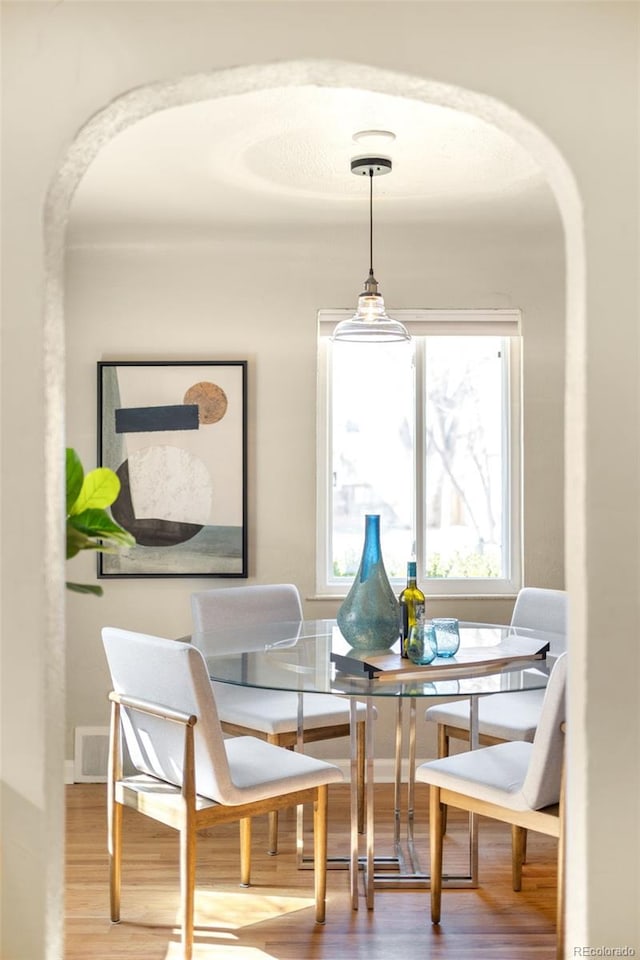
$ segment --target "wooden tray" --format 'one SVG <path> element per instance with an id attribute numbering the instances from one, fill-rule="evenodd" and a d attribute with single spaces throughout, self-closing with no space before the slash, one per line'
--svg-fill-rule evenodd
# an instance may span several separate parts
<path id="1" fill-rule="evenodd" d="M 368 654 L 363 652 L 361 657 L 355 649 L 348 652 L 332 651 L 330 655 L 338 670 L 344 673 L 385 681 L 454 679 L 492 673 L 526 664 L 532 661 L 545 659 L 549 646 L 549 642 L 518 636 L 510 636 L 491 646 L 461 646 L 455 656 L 450 658 L 436 658 L 431 664 L 419 666 L 401 657 L 399 653 L 393 651 Z"/>

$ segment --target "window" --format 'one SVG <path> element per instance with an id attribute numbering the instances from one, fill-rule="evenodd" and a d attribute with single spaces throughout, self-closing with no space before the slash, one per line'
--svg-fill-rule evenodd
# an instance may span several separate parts
<path id="1" fill-rule="evenodd" d="M 389 578 L 399 587 L 406 581 L 406 560 L 417 559 L 419 583 L 427 595 L 514 593 L 520 585 L 520 311 L 400 311 L 393 313 L 409 327 L 413 340 L 408 344 L 373 344 L 333 343 L 329 340 L 334 327 L 349 311 L 320 311 L 318 417 L 318 594 L 344 595 L 356 573 L 362 549 L 365 513 L 380 513 L 383 557 Z"/>

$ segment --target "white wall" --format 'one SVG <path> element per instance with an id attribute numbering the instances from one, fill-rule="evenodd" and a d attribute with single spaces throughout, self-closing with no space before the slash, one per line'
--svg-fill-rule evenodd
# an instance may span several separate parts
<path id="1" fill-rule="evenodd" d="M 348 230 L 317 231 L 307 226 L 279 236 L 248 230 L 214 242 L 131 245 L 83 246 L 69 250 L 67 273 L 67 434 L 88 466 L 96 462 L 96 361 L 103 359 L 249 359 L 249 412 L 250 582 L 297 582 L 309 616 L 334 616 L 337 602 L 314 600 L 315 520 L 315 418 L 317 309 L 323 306 L 352 304 L 359 291 L 364 251 L 354 250 Z M 563 539 L 564 265 L 560 226 L 558 221 L 541 235 L 525 225 L 516 230 L 497 226 L 384 230 L 378 271 L 387 300 L 397 306 L 517 306 L 523 310 L 525 452 L 525 569 L 527 583 L 563 588 Z M 108 678 L 98 631 L 106 623 L 174 636 L 190 633 L 190 592 L 216 585 L 216 581 L 107 580 L 103 600 L 75 595 L 68 598 L 67 658 L 67 756 L 72 757 L 74 727 L 107 723 Z M 431 605 L 433 613 L 455 612 L 470 619 L 491 619 L 496 608 L 508 622 L 512 603 L 488 599 L 472 601 L 440 601 Z M 377 756 L 391 756 L 394 747 L 391 707 L 386 722 L 378 724 Z M 73 560 L 73 578 L 94 579 L 96 558 L 89 554 Z M 431 725 L 420 724 L 421 757 L 436 756 Z M 333 757 L 348 755 L 348 742 L 315 745 L 315 753 Z"/>
<path id="2" fill-rule="evenodd" d="M 43 478 L 45 423 L 49 434 L 49 465 L 64 441 L 55 385 L 58 368 L 55 311 L 49 313 L 47 365 L 42 347 L 44 304 L 57 304 L 55 289 L 44 287 L 42 223 L 46 190 L 78 128 L 113 99 L 138 85 L 244 64 L 313 58 L 353 61 L 464 87 L 496 98 L 539 127 L 559 148 L 574 173 L 585 210 L 586 284 L 582 285 L 581 234 L 571 180 L 557 163 L 553 171 L 568 229 L 569 296 L 566 567 L 572 612 L 569 758 L 570 790 L 568 947 L 629 945 L 639 949 L 637 902 L 640 898 L 638 658 L 638 295 L 637 291 L 638 159 L 638 6 L 618 2 L 422 3 L 56 3 L 2 3 L 3 121 L 2 537 L 3 878 L 3 955 L 9 960 L 62 957 L 58 918 L 62 825 L 61 605 L 62 599 L 61 526 L 45 513 L 45 489 L 61 498 L 61 470 Z M 609 642 L 612 618 L 618 627 L 617 661 L 602 664 L 602 640 Z M 43 413 L 43 383 L 55 405 Z M 611 784 L 615 782 L 615 822 L 611 822 Z M 337 68 L 326 67 L 327 83 Z M 537 141 L 533 128 L 523 138 Z"/>

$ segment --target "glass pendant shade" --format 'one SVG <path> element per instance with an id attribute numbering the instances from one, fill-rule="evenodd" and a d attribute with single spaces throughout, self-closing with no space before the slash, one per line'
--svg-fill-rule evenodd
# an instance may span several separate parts
<path id="1" fill-rule="evenodd" d="M 381 342 L 404 341 L 410 340 L 410 336 L 404 325 L 386 314 L 384 300 L 381 294 L 377 292 L 377 283 L 371 274 L 365 285 L 365 289 L 359 297 L 356 312 L 353 317 L 341 321 L 334 330 L 332 338 L 334 341 L 349 342 Z M 375 290 L 368 289 L 375 284 Z"/>
<path id="2" fill-rule="evenodd" d="M 352 159 L 351 167 L 352 173 L 369 176 L 369 239 L 370 267 L 363 291 L 359 297 L 356 313 L 350 318 L 340 322 L 334 330 L 332 340 L 340 342 L 379 342 L 410 341 L 410 335 L 403 324 L 387 315 L 382 295 L 378 292 L 378 284 L 373 272 L 373 177 L 379 174 L 391 172 L 391 161 L 387 158 L 367 158 Z"/>

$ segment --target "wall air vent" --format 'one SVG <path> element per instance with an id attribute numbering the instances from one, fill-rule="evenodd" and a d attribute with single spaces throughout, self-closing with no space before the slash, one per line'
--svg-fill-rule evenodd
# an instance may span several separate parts
<path id="1" fill-rule="evenodd" d="M 107 727 L 76 727 L 75 732 L 74 769 L 74 782 L 103 783 L 107 781 L 107 772 L 109 737 L 109 731 Z"/>

